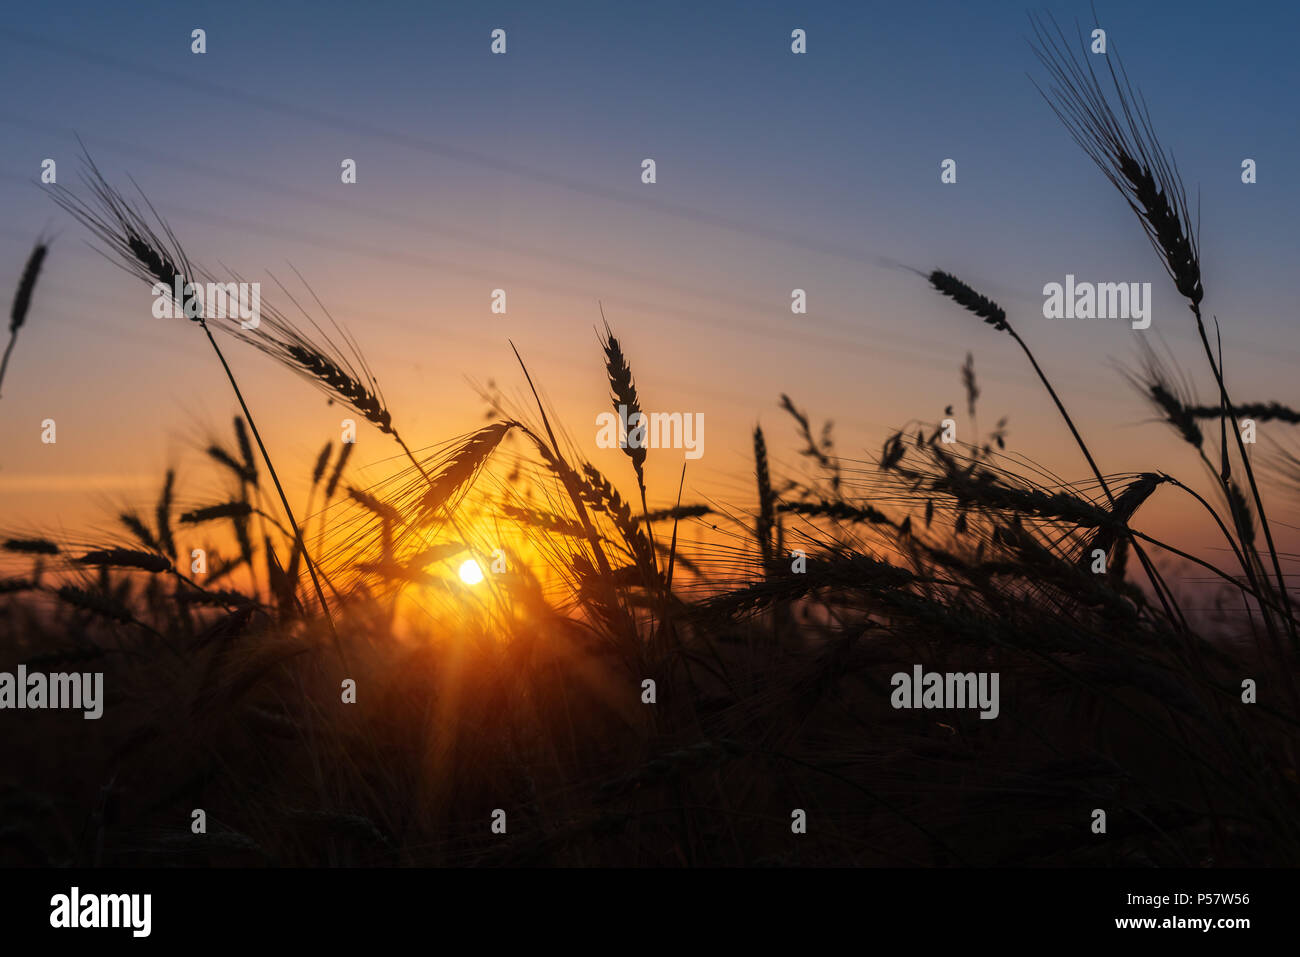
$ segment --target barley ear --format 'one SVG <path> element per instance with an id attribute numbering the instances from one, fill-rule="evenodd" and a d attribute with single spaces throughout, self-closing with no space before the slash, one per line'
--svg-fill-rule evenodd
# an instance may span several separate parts
<path id="1" fill-rule="evenodd" d="M 18 332 L 25 323 L 35 285 L 47 252 L 48 246 L 44 241 L 38 240 L 28 259 L 15 294 L 11 309 L 10 332 L 9 340 L 0 363 L 0 386 L 2 386 L 6 369 L 16 342 Z"/>

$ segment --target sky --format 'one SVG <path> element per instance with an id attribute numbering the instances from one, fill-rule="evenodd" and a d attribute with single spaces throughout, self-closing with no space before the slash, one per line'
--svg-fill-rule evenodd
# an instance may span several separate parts
<path id="1" fill-rule="evenodd" d="M 1229 383 L 1239 401 L 1300 402 L 1295 394 L 1297 217 L 1299 7 L 1188 2 L 1101 4 L 1097 20 L 1085 3 L 588 3 L 139 3 L 123 6 L 71 2 L 41 6 L 0 30 L 0 299 L 7 299 L 38 233 L 55 237 L 0 398 L 0 525 L 60 530 L 101 526 L 121 502 L 151 503 L 166 468 L 177 467 L 181 502 L 211 501 L 202 447 L 227 431 L 237 407 L 221 369 L 192 324 L 152 317 L 148 287 L 107 263 L 37 185 L 43 158 L 56 159 L 58 182 L 76 189 L 81 141 L 112 183 L 139 184 L 196 262 L 258 281 L 277 303 L 275 277 L 300 293 L 294 269 L 358 340 L 402 431 L 415 446 L 437 443 L 483 424 L 482 384 L 524 397 L 512 341 L 578 448 L 616 471 L 618 462 L 595 448 L 595 416 L 609 407 L 597 330 L 602 312 L 623 341 L 646 409 L 704 414 L 704 456 L 688 465 L 686 498 L 752 508 L 751 429 L 761 423 L 778 469 L 802 467 L 781 394 L 835 427 L 841 455 L 868 462 L 893 428 L 956 408 L 959 439 L 972 440 L 958 368 L 973 353 L 984 429 L 1007 415 L 1009 448 L 1070 481 L 1090 473 L 1016 346 L 895 264 L 950 271 L 1001 304 L 1053 379 L 1106 473 L 1165 469 L 1190 481 L 1201 477 L 1193 453 L 1157 422 L 1117 369 L 1135 361 L 1138 336 L 1173 352 L 1207 399 L 1212 393 L 1192 320 L 1123 200 L 1072 142 L 1030 81 L 1043 75 L 1029 47 L 1029 9 L 1053 14 L 1068 28 L 1101 26 L 1138 86 L 1200 212 L 1205 307 L 1221 324 Z M 227 351 L 276 461 L 308 463 L 345 414 L 309 386 L 244 346 Z M 1043 287 L 1066 278 L 1152 283 L 1153 325 L 1043 319 Z M 1153 526 L 1211 543 L 1181 502 L 1162 493 L 1146 511 Z M 386 438 L 363 428 L 355 460 L 375 482 L 395 467 Z M 678 450 L 649 458 L 651 499 L 672 501 L 683 458 Z M 1286 426 L 1267 425 L 1255 455 L 1296 445 Z M 791 314 L 792 289 L 807 290 L 808 314 Z M 507 290 L 506 315 L 489 311 L 494 288 Z M 1242 159 L 1257 161 L 1258 182 L 1241 183 Z M 957 183 L 940 182 L 941 161 L 957 161 Z M 790 52 L 793 29 L 806 30 L 807 54 Z M 507 54 L 489 52 L 495 28 L 506 30 Z M 57 420 L 57 443 L 40 442 L 45 418 Z M 655 159 L 657 182 L 641 182 L 642 159 Z M 356 160 L 356 183 L 341 183 L 342 160 Z M 205 30 L 207 53 L 191 53 L 193 29 Z"/>

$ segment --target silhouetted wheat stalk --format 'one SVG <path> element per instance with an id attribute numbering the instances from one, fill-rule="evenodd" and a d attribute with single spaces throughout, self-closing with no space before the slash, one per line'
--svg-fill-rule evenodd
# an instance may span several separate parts
<path id="1" fill-rule="evenodd" d="M 206 522 L 218 520 L 227 520 L 249 516 L 254 510 L 248 501 L 233 501 L 190 510 L 179 515 L 179 521 L 184 524 L 200 524 Z"/>
<path id="2" fill-rule="evenodd" d="M 1197 421 L 1202 418 L 1224 418 L 1222 406 L 1197 406 L 1190 397 L 1190 388 L 1167 366 L 1144 340 L 1140 344 L 1141 366 L 1139 371 L 1126 371 L 1126 375 L 1137 390 L 1162 414 L 1163 418 L 1186 443 L 1195 449 L 1200 460 L 1215 481 L 1228 506 L 1229 515 L 1238 533 L 1236 539 L 1229 531 L 1216 510 L 1197 493 L 1171 477 L 1166 479 L 1193 497 L 1215 521 L 1247 578 L 1247 584 L 1229 578 L 1258 600 L 1273 607 L 1279 614 L 1285 614 L 1285 608 L 1272 603 L 1268 595 L 1260 590 L 1260 581 L 1267 581 L 1267 573 L 1253 546 L 1253 532 L 1241 522 L 1251 520 L 1238 486 L 1230 477 L 1227 481 L 1206 455 L 1204 434 Z M 1192 557 L 1191 560 L 1222 577 L 1227 577 L 1217 568 Z"/>
<path id="3" fill-rule="evenodd" d="M 154 573 L 169 571 L 173 568 L 172 563 L 162 556 L 149 552 L 119 548 L 110 548 L 89 552 L 79 557 L 75 561 L 85 565 L 107 566 L 142 570 Z"/>
<path id="4" fill-rule="evenodd" d="M 0 363 L 0 387 L 2 387 L 5 374 L 19 332 L 26 320 L 36 282 L 48 250 L 48 246 L 44 240 L 38 240 L 30 254 L 16 290 L 11 309 L 9 329 L 9 340 Z"/>
<path id="5" fill-rule="evenodd" d="M 161 237 L 136 209 L 111 187 L 90 158 L 86 155 L 87 172 L 85 182 L 93 197 L 91 202 L 83 201 L 65 187 L 53 186 L 51 194 L 56 202 L 99 237 L 118 257 L 119 265 L 150 284 L 162 283 L 173 298 L 179 290 L 182 298 L 178 302 L 184 314 L 200 325 L 225 372 L 259 448 L 308 567 L 317 596 L 339 652 L 343 653 L 333 618 L 319 581 L 314 563 L 307 553 L 301 531 L 275 469 L 231 368 L 212 334 L 208 321 L 191 300 L 198 298 L 198 276 L 171 230 L 149 206 L 162 231 Z M 169 533 L 158 542 L 165 550 L 169 543 Z M 192 288 L 197 291 L 187 298 L 184 289 Z"/>
<path id="6" fill-rule="evenodd" d="M 806 446 L 801 451 L 802 455 L 813 458 L 829 475 L 831 493 L 835 496 L 839 495 L 843 478 L 839 459 L 835 456 L 831 433 L 832 422 L 827 421 L 824 425 L 820 440 L 814 438 L 808 415 L 796 407 L 788 395 L 782 393 L 780 400 L 781 407 L 797 422 L 800 435 Z"/>
<path id="7" fill-rule="evenodd" d="M 355 443 L 344 443 L 326 484 L 325 497 L 327 501 L 333 498 L 343 472 L 355 446 Z"/>
<path id="8" fill-rule="evenodd" d="M 1229 408 L 1226 412 L 1230 417 L 1241 418 L 1250 418 L 1260 422 L 1280 422 L 1286 424 L 1300 424 L 1300 412 L 1276 401 L 1268 402 L 1240 403 Z M 1225 415 L 1225 409 L 1221 406 L 1194 405 L 1187 408 L 1186 413 L 1196 419 L 1220 419 Z"/>
<path id="9" fill-rule="evenodd" d="M 606 358 L 606 370 L 609 381 L 614 411 L 616 416 L 626 415 L 629 431 L 633 421 L 641 421 L 643 414 L 631 370 L 620 343 L 611 330 L 608 322 L 604 322 L 604 334 L 603 347 Z M 644 472 L 647 450 L 644 445 L 633 447 L 630 441 L 623 449 L 633 464 L 645 518 L 646 535 L 651 544 L 650 561 L 655 564 L 653 544 L 653 530 L 649 519 Z M 644 427 L 648 431 L 648 421 Z"/>
<path id="10" fill-rule="evenodd" d="M 932 286 L 981 318 L 996 329 L 1010 335 L 1030 361 L 1031 365 L 1049 394 L 1107 498 L 1113 515 L 1118 511 L 1116 498 L 1060 397 L 1026 343 L 1006 319 L 1005 310 L 949 273 L 936 270 L 927 276 Z M 1133 539 L 1132 544 L 1158 597 L 1171 620 L 1181 620 L 1185 629 L 1186 623 L 1170 589 L 1139 543 Z"/>
<path id="11" fill-rule="evenodd" d="M 1 547 L 7 551 L 16 553 L 42 555 L 60 555 L 59 545 L 51 540 L 42 538 L 8 538 Z"/>
<path id="12" fill-rule="evenodd" d="M 773 557 L 772 534 L 775 521 L 775 497 L 771 484 L 767 455 L 766 443 L 761 427 L 756 426 L 753 435 L 754 458 L 759 507 L 755 532 L 763 568 L 769 570 Z"/>
<path id="13" fill-rule="evenodd" d="M 1113 49 L 1105 57 L 1116 105 L 1112 102 L 1091 64 L 1080 35 L 1078 47 L 1069 45 L 1058 25 L 1049 30 L 1044 21 L 1034 18 L 1035 52 L 1054 83 L 1050 91 L 1039 90 L 1080 147 L 1087 153 L 1132 209 L 1179 293 L 1187 299 L 1209 364 L 1218 386 L 1224 419 L 1230 421 L 1239 456 L 1247 475 L 1256 514 L 1265 537 L 1289 633 L 1294 641 L 1299 638 L 1291 611 L 1290 596 L 1252 466 L 1243 441 L 1234 403 L 1229 397 L 1221 366 L 1209 341 L 1200 306 L 1204 295 L 1196 236 L 1178 166 L 1158 143 L 1146 105 L 1135 91 Z M 1225 441 L 1222 451 L 1221 474 L 1225 495 L 1232 503 L 1231 468 Z"/>

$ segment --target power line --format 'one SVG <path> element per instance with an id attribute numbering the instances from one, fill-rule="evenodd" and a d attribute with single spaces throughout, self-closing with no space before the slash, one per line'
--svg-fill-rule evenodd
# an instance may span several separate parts
<path id="1" fill-rule="evenodd" d="M 277 114 L 291 116 L 358 135 L 367 136 L 478 168 L 484 167 L 607 201 L 640 208 L 728 231 L 846 260 L 859 265 L 879 266 L 879 258 L 852 247 L 820 241 L 649 197 L 638 193 L 608 189 L 475 151 L 296 105 L 264 95 L 236 89 L 184 74 L 149 67 L 9 27 L 0 27 L 0 33 L 21 39 L 29 45 L 43 47 L 122 72 L 131 73 L 173 86 L 185 87 L 212 96 Z"/>
<path id="2" fill-rule="evenodd" d="M 160 153 L 110 138 L 96 137 L 96 145 L 103 143 L 119 153 L 141 158 L 145 163 L 171 169 L 189 170 L 207 178 L 261 191 L 277 197 L 294 196 L 310 203 L 315 207 L 327 206 L 357 214 L 390 225 L 395 223 L 462 242 L 475 244 L 587 270 L 602 277 L 617 277 L 703 299 L 714 301 L 765 315 L 772 310 L 772 304 L 736 296 L 721 295 L 715 288 L 704 289 L 600 262 L 559 254 L 550 250 L 484 235 L 461 228 L 450 228 L 401 211 L 385 210 L 340 198 L 338 193 L 328 194 L 305 189 L 292 184 L 219 169 L 184 157 Z M 0 113 L 0 122 L 48 134 L 72 137 L 76 131 L 36 120 Z M 816 314 L 801 317 L 802 324 L 822 324 L 848 330 L 861 330 L 863 325 Z M 916 340 L 918 345 L 929 346 L 928 341 Z"/>
<path id="3" fill-rule="evenodd" d="M 199 220 L 222 224 L 240 232 L 272 238 L 289 239 L 306 245 L 362 256 L 387 264 L 398 263 L 423 269 L 438 269 L 455 274 L 480 278 L 498 285 L 546 290 L 590 302 L 594 298 L 587 292 L 580 292 L 563 283 L 512 274 L 503 279 L 502 271 L 357 244 L 353 242 L 294 231 L 281 226 L 272 226 L 190 207 L 169 204 L 168 209 Z M 615 294 L 604 299 L 607 303 L 632 309 L 660 319 L 693 325 L 704 325 L 743 333 L 747 337 L 758 337 L 811 347 L 836 355 L 847 352 L 953 373 L 953 362 L 943 357 L 883 346 L 876 342 L 868 343 L 811 334 L 799 329 L 785 330 L 748 323 Z M 995 368 L 998 383 L 1038 391 L 1037 380 L 1024 373 L 1010 372 Z M 1072 392 L 1108 402 L 1120 401 L 1114 392 L 1072 386 Z M 14 177 L 0 171 L 0 176 Z"/>

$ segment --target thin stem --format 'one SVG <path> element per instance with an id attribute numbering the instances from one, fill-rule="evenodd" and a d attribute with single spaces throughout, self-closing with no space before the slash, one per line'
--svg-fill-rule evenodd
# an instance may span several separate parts
<path id="1" fill-rule="evenodd" d="M 3 358 L 0 362 L 0 386 L 2 386 L 6 369 L 10 359 L 11 354 L 16 342 L 18 330 L 13 329 L 9 341 L 4 353 Z"/>
<path id="2" fill-rule="evenodd" d="M 612 570 L 599 542 L 573 478 L 573 471 L 561 455 L 559 445 L 527 368 L 517 350 L 511 341 L 512 348 L 521 367 L 539 410 L 543 425 L 550 440 L 551 451 L 563 469 L 561 478 L 578 514 L 598 563 L 599 568 L 605 581 L 612 581 Z"/>
<path id="3" fill-rule="evenodd" d="M 231 369 L 204 319 L 200 323 L 205 332 L 225 371 L 270 474 L 295 536 L 296 541 L 307 565 L 314 588 L 330 629 L 337 651 L 346 667 L 347 658 L 331 612 L 322 590 L 314 563 L 310 556 L 298 524 L 265 445 Z"/>
<path id="4" fill-rule="evenodd" d="M 1024 352 L 1055 404 L 1106 495 L 1112 510 L 1116 510 L 1116 502 L 1110 488 L 1058 395 L 1026 344 L 1016 331 L 1008 325 L 1007 330 Z M 1181 621 L 1185 630 L 1188 626 L 1176 604 L 1172 605 L 1166 595 L 1169 589 L 1142 548 L 1125 522 L 1125 527 L 1133 547 L 1147 574 L 1166 613 L 1171 619 Z"/>
<path id="5" fill-rule="evenodd" d="M 1225 577 L 1237 587 L 1263 601 L 1262 591 L 1256 581 L 1249 562 L 1237 545 L 1226 525 L 1212 506 L 1198 493 L 1180 481 L 1170 476 L 1165 476 L 1166 480 L 1172 485 L 1185 491 L 1197 501 L 1213 518 L 1248 579 L 1250 585 L 1245 585 L 1220 571 L 1221 577 Z"/>
<path id="6" fill-rule="evenodd" d="M 1205 329 L 1199 305 L 1190 306 L 1196 319 L 1198 332 L 1220 390 L 1221 402 L 1232 422 L 1234 436 L 1246 473 L 1256 508 L 1265 537 L 1291 635 L 1294 641 L 1296 635 L 1295 625 L 1291 617 L 1291 604 L 1276 548 L 1250 461 L 1245 449 L 1235 410 L 1230 400 L 1220 366 L 1216 361 Z"/>

